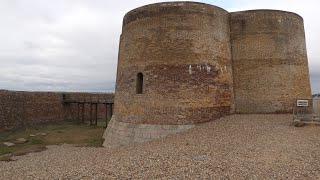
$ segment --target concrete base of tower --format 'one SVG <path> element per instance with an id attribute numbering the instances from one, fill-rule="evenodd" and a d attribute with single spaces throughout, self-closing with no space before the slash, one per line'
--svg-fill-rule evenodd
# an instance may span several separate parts
<path id="1" fill-rule="evenodd" d="M 150 141 L 171 135 L 178 134 L 176 133 L 183 132 L 196 126 L 194 125 L 164 125 L 142 124 L 138 124 L 126 123 L 120 122 L 116 120 L 116 116 L 113 116 L 107 128 L 104 133 L 103 137 L 105 140 L 103 144 L 104 147 L 113 147 L 125 145 L 135 144 L 142 143 Z"/>

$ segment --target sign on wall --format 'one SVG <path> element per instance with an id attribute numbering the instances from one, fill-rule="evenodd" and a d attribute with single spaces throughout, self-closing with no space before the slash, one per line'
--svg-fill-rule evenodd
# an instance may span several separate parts
<path id="1" fill-rule="evenodd" d="M 309 101 L 307 100 L 297 100 L 297 107 L 308 107 L 309 105 Z"/>

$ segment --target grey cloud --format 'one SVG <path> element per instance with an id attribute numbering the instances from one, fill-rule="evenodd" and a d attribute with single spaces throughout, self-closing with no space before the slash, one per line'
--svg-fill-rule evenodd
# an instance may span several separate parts
<path id="1" fill-rule="evenodd" d="M 312 92 L 313 94 L 320 93 L 320 57 L 309 57 L 309 68 L 311 84 Z M 313 63 L 310 63 L 311 62 Z"/>
<path id="2" fill-rule="evenodd" d="M 312 86 L 312 93 L 315 94 L 319 94 L 320 92 L 320 73 L 318 72 L 311 72 L 310 74 L 310 78 L 312 83 L 311 86 L 312 84 L 311 88 Z"/>
<path id="3" fill-rule="evenodd" d="M 76 1 L 70 1 L 58 0 L 54 1 L 44 0 L 35 0 L 31 3 L 27 0 L 8 0 L 0 2 L 0 10 L 2 13 L 0 20 L 5 26 L 0 31 L 0 36 L 2 40 L 0 43 L 0 58 L 1 62 L 0 71 L 0 89 L 29 90 L 60 90 L 71 91 L 75 90 L 102 91 L 114 91 L 116 69 L 118 44 L 123 15 L 129 10 L 140 5 L 155 1 L 114 1 L 112 2 L 103 0 L 91 1 L 82 0 Z"/>
<path id="4" fill-rule="evenodd" d="M 114 91 L 116 72 L 119 38 L 121 31 L 122 19 L 126 12 L 132 9 L 149 3 L 160 2 L 159 0 L 123 0 L 115 1 L 97 0 L 93 1 L 83 0 L 72 1 L 60 0 L 4 0 L 0 2 L 0 10 L 1 14 L 0 19 L 2 26 L 0 30 L 0 60 L 1 64 L 0 69 L 0 89 L 27 90 L 52 91 Z M 313 40 L 314 37 L 318 38 L 314 29 L 317 29 L 317 22 L 316 25 L 311 24 L 309 36 L 308 46 L 311 56 L 318 57 L 316 50 L 317 41 Z M 251 4 L 253 8 L 258 6 L 257 2 L 250 0 L 243 0 L 237 1 L 231 0 L 231 2 L 240 8 L 246 8 L 247 4 Z M 318 75 L 314 69 L 310 67 L 313 89 L 317 90 Z M 310 66 L 314 67 L 315 60 L 310 59 Z M 313 21 L 308 14 L 305 20 L 309 22 Z M 277 4 L 279 1 L 272 0 L 269 3 Z M 302 9 L 303 13 L 309 9 Z M 283 7 L 281 2 L 279 9 Z"/>

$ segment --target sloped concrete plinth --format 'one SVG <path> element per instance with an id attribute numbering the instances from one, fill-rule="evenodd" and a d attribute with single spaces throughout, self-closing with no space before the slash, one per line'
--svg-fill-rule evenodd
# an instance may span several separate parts
<path id="1" fill-rule="evenodd" d="M 103 136 L 105 140 L 103 144 L 104 147 L 114 147 L 124 145 L 134 144 L 141 143 L 157 139 L 182 132 L 192 128 L 196 125 L 159 125 L 143 124 L 139 124 L 125 123 L 117 121 L 115 116 L 113 116 Z"/>

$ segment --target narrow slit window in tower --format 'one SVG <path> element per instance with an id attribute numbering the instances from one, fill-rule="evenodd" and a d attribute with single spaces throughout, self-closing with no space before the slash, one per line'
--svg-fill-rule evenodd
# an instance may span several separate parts
<path id="1" fill-rule="evenodd" d="M 141 72 L 137 74 L 136 89 L 136 94 L 142 94 L 143 90 L 143 75 Z"/>

